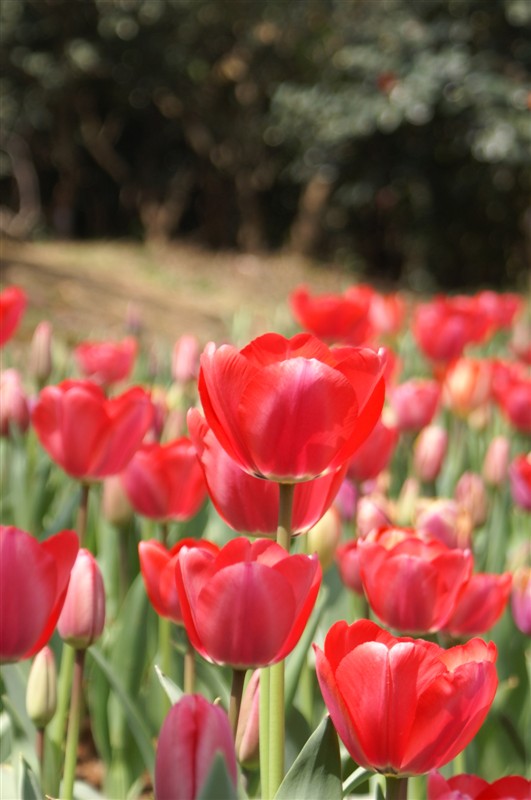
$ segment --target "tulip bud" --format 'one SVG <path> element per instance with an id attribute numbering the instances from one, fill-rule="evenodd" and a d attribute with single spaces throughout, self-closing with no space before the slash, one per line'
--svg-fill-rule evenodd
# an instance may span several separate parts
<path id="1" fill-rule="evenodd" d="M 90 552 L 85 549 L 80 549 L 71 572 L 70 580 L 64 604 L 57 626 L 60 636 L 69 644 L 77 649 L 85 649 L 98 639 L 103 630 L 105 622 L 105 593 L 102 575 L 99 566 Z"/>
<path id="2" fill-rule="evenodd" d="M 175 382 L 179 384 L 186 384 L 187 382 L 195 380 L 199 367 L 199 357 L 200 353 L 199 344 L 195 336 L 191 334 L 184 334 L 175 342 L 172 355 L 172 376 Z"/>
<path id="3" fill-rule="evenodd" d="M 520 567 L 515 573 L 513 578 L 511 603 L 513 618 L 518 629 L 528 636 L 531 636 L 531 567 Z"/>
<path id="4" fill-rule="evenodd" d="M 425 428 L 420 432 L 415 442 L 414 449 L 414 458 L 413 467 L 415 473 L 421 481 L 428 483 L 434 481 L 439 474 L 447 451 L 448 437 L 446 430 L 438 426 L 433 425 Z"/>
<path id="5" fill-rule="evenodd" d="M 42 386 L 48 379 L 52 371 L 52 353 L 51 349 L 52 339 L 52 325 L 48 320 L 42 320 L 36 327 L 31 342 L 29 358 L 29 371 L 37 382 Z"/>
<path id="6" fill-rule="evenodd" d="M 340 577 L 342 582 L 345 586 L 361 596 L 365 595 L 360 572 L 358 543 L 361 538 L 352 540 L 339 546 L 336 552 L 336 561 Z"/>
<path id="7" fill-rule="evenodd" d="M 358 494 L 358 488 L 347 478 L 342 482 L 334 502 L 338 509 L 342 519 L 346 522 L 350 521 L 355 517 Z"/>
<path id="8" fill-rule="evenodd" d="M 338 510 L 331 506 L 317 523 L 308 532 L 307 548 L 309 553 L 317 553 L 323 572 L 327 570 L 333 563 L 335 554 L 341 535 L 341 518 Z"/>
<path id="9" fill-rule="evenodd" d="M 361 497 L 358 503 L 356 519 L 358 535 L 361 537 L 366 536 L 372 529 L 392 524 L 391 520 L 389 504 L 386 498 L 382 495 L 373 494 Z"/>
<path id="10" fill-rule="evenodd" d="M 18 371 L 14 369 L 8 369 L 0 373 L 0 436 L 8 436 L 13 428 L 17 429 L 21 432 L 25 432 L 29 426 L 30 416 L 27 398 L 22 383 L 21 377 Z"/>
<path id="11" fill-rule="evenodd" d="M 235 740 L 236 751 L 239 762 L 246 767 L 252 767 L 258 765 L 259 755 L 259 692 L 260 670 L 255 670 L 247 684 L 243 695 L 238 722 Z"/>
<path id="12" fill-rule="evenodd" d="M 500 435 L 491 440 L 484 459 L 482 471 L 483 476 L 487 484 L 494 486 L 498 486 L 502 485 L 507 476 L 510 453 L 510 441 L 506 436 Z"/>
<path id="13" fill-rule="evenodd" d="M 405 480 L 402 486 L 399 497 L 397 501 L 396 514 L 396 523 L 401 526 L 411 524 L 414 516 L 414 510 L 417 504 L 420 488 L 418 481 L 415 478 L 411 477 Z"/>
<path id="14" fill-rule="evenodd" d="M 113 525 L 121 528 L 131 521 L 134 512 L 126 493 L 123 487 L 120 475 L 113 475 L 104 479 L 103 484 L 102 507 L 102 514 L 105 519 Z"/>
<path id="15" fill-rule="evenodd" d="M 520 508 L 531 512 L 531 451 L 527 456 L 522 453 L 515 457 L 511 463 L 508 470 L 509 474 L 511 495 L 515 504 Z"/>
<path id="16" fill-rule="evenodd" d="M 422 539 L 434 538 L 442 542 L 448 547 L 465 549 L 470 547 L 472 528 L 472 522 L 470 514 L 464 509 L 460 508 L 455 500 L 447 498 L 440 498 L 419 504 L 415 522 L 417 533 Z"/>
<path id="17" fill-rule="evenodd" d="M 484 482 L 479 474 L 471 472 L 465 472 L 459 480 L 455 488 L 454 497 L 460 506 L 470 513 L 474 527 L 478 527 L 486 521 L 488 506 L 488 500 Z"/>
<path id="18" fill-rule="evenodd" d="M 45 647 L 37 653 L 33 661 L 28 680 L 26 694 L 26 708 L 28 715 L 38 729 L 44 729 L 55 714 L 57 703 L 57 675 L 54 655 L 49 645 Z"/>

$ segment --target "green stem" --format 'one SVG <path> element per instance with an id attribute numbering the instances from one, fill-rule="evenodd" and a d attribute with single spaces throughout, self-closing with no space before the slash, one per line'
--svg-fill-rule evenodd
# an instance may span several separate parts
<path id="1" fill-rule="evenodd" d="M 195 682 L 195 651 L 186 635 L 187 643 L 184 658 L 184 690 L 185 694 L 191 694 L 194 692 Z"/>
<path id="2" fill-rule="evenodd" d="M 129 587 L 129 558 L 127 537 L 128 535 L 128 531 L 125 527 L 121 526 L 117 529 L 118 543 L 118 547 L 119 551 L 118 556 L 118 573 L 119 595 L 119 600 L 120 604 L 123 603 Z"/>
<path id="3" fill-rule="evenodd" d="M 82 701 L 82 693 L 83 675 L 85 656 L 86 650 L 75 650 L 74 672 L 72 684 L 71 702 L 66 747 L 64 773 L 61 797 L 65 800 L 73 800 L 74 794 L 73 794 L 77 757 Z"/>
<path id="4" fill-rule="evenodd" d="M 37 759 L 39 764 L 41 780 L 42 781 L 44 774 L 44 767 L 45 745 L 45 727 L 41 727 L 36 729 L 36 744 L 35 744 Z"/>
<path id="5" fill-rule="evenodd" d="M 240 711 L 244 685 L 246 670 L 233 669 L 231 691 L 229 709 L 229 719 L 234 740 L 236 739 L 236 735 Z"/>
<path id="6" fill-rule="evenodd" d="M 397 777 L 388 775 L 386 778 L 386 790 L 385 794 L 386 800 L 407 800 L 408 778 L 406 777 Z"/>
<path id="7" fill-rule="evenodd" d="M 270 705 L 270 668 L 262 668 L 260 672 L 259 695 L 259 734 L 260 768 L 261 796 L 263 800 L 269 800 L 270 796 L 269 787 L 269 727 Z"/>
<path id="8" fill-rule="evenodd" d="M 57 709 L 49 729 L 50 738 L 58 748 L 62 751 L 64 743 L 69 705 L 75 657 L 75 649 L 64 643 L 63 645 L 58 686 L 58 698 Z"/>
<path id="9" fill-rule="evenodd" d="M 88 503 L 90 484 L 83 482 L 81 485 L 81 492 L 76 525 L 80 548 L 83 547 L 87 527 L 88 513 Z"/>
<path id="10" fill-rule="evenodd" d="M 279 484 L 279 513 L 276 542 L 289 552 L 291 540 L 291 529 L 293 502 L 294 496 L 295 484 Z"/>
<path id="11" fill-rule="evenodd" d="M 159 642 L 159 654 L 162 672 L 169 677 L 171 672 L 171 621 L 165 617 L 159 616 L 158 632 Z"/>
<path id="12" fill-rule="evenodd" d="M 169 527 L 167 522 L 160 522 L 160 529 L 161 541 L 165 548 L 169 547 L 168 546 Z"/>

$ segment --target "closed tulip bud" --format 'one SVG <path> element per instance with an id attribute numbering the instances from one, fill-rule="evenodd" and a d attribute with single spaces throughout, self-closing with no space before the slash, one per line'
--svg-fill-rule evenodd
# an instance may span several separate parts
<path id="1" fill-rule="evenodd" d="M 33 661 L 28 680 L 26 694 L 26 708 L 28 715 L 38 729 L 44 728 L 54 716 L 57 704 L 57 675 L 54 655 L 49 645 L 45 647 L 37 653 Z"/>
<path id="2" fill-rule="evenodd" d="M 121 527 L 130 522 L 133 516 L 134 512 L 126 493 L 123 487 L 120 475 L 114 475 L 104 479 L 103 484 L 102 507 L 102 514 L 105 519 L 113 525 Z"/>
<path id="3" fill-rule="evenodd" d="M 382 495 L 373 494 L 373 495 L 361 497 L 358 503 L 356 519 L 358 536 L 362 537 L 366 535 L 375 528 L 386 526 L 391 524 L 391 514 L 388 500 Z"/>
<path id="4" fill-rule="evenodd" d="M 42 320 L 36 327 L 31 342 L 29 358 L 29 370 L 34 379 L 41 385 L 47 381 L 52 371 L 52 325 L 48 320 Z"/>
<path id="5" fill-rule="evenodd" d="M 414 457 L 413 468 L 415 473 L 421 481 L 428 483 L 434 481 L 439 474 L 447 451 L 448 437 L 446 430 L 439 426 L 434 425 L 426 427 L 422 430 L 415 441 L 414 450 Z"/>
<path id="6" fill-rule="evenodd" d="M 342 582 L 345 586 L 361 596 L 365 595 L 360 573 L 358 544 L 362 538 L 358 538 L 345 543 L 339 546 L 336 552 L 336 561 L 340 577 Z"/>
<path id="7" fill-rule="evenodd" d="M 510 440 L 505 436 L 501 435 L 492 439 L 487 450 L 484 460 L 482 470 L 483 477 L 488 485 L 495 486 L 501 486 L 507 477 L 510 454 Z"/>
<path id="8" fill-rule="evenodd" d="M 531 567 L 520 567 L 515 573 L 513 578 L 511 604 L 514 622 L 520 631 L 528 636 L 531 636 Z"/>
<path id="9" fill-rule="evenodd" d="M 21 432 L 25 432 L 29 425 L 30 419 L 30 415 L 27 397 L 22 384 L 20 373 L 14 369 L 8 369 L 0 373 L 0 436 L 8 436 L 15 430 Z"/>
<path id="10" fill-rule="evenodd" d="M 478 527 L 486 520 L 488 508 L 488 500 L 485 485 L 480 475 L 472 472 L 465 472 L 459 480 L 456 486 L 454 494 L 456 500 L 460 506 L 470 513 L 474 527 Z"/>
<path id="11" fill-rule="evenodd" d="M 531 452 L 526 455 L 522 453 L 515 457 L 511 463 L 508 470 L 509 474 L 511 495 L 514 503 L 520 508 L 531 512 Z"/>
<path id="12" fill-rule="evenodd" d="M 199 360 L 200 352 L 198 340 L 193 334 L 183 334 L 175 343 L 172 354 L 172 376 L 175 382 L 179 384 L 184 384 L 196 379 L 199 368 Z"/>
<path id="13" fill-rule="evenodd" d="M 328 509 L 324 515 L 308 533 L 308 539 L 307 548 L 310 553 L 316 552 L 322 567 L 323 573 L 331 566 L 334 561 L 335 554 L 341 535 L 341 518 L 338 510 L 333 506 Z"/>
<path id="14" fill-rule="evenodd" d="M 444 543 L 447 547 L 464 549 L 469 547 L 471 542 L 472 522 L 470 515 L 465 509 L 460 508 L 455 500 L 448 498 L 439 498 L 419 503 L 416 514 L 415 527 L 419 536 L 424 539 L 434 538 Z"/>
<path id="15" fill-rule="evenodd" d="M 236 753 L 240 763 L 248 768 L 258 765 L 259 755 L 259 696 L 260 670 L 254 670 L 243 694 L 235 740 Z"/>
<path id="16" fill-rule="evenodd" d="M 80 549 L 72 569 L 70 581 L 64 605 L 57 625 L 59 633 L 63 640 L 77 649 L 85 649 L 100 637 L 105 623 L 105 592 L 102 575 L 99 566 L 90 552 L 85 549 Z"/>

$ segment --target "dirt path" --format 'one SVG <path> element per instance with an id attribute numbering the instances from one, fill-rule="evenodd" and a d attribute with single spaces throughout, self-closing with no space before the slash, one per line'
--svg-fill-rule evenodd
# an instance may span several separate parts
<path id="1" fill-rule="evenodd" d="M 287 301 L 289 293 L 296 285 L 305 282 L 316 291 L 341 291 L 352 282 L 352 274 L 314 265 L 309 262 L 286 255 L 259 257 L 248 255 L 206 252 L 191 246 L 177 244 L 162 248 L 119 242 L 91 243 L 3 243 L 1 250 L 1 285 L 16 283 L 25 289 L 29 298 L 29 307 L 18 336 L 28 339 L 39 319 L 51 319 L 55 330 L 70 344 L 89 337 L 121 337 L 125 331 L 128 318 L 137 315 L 149 340 L 171 343 L 184 332 L 194 332 L 202 342 L 227 339 L 244 341 L 269 329 L 288 331 L 294 328 Z"/>

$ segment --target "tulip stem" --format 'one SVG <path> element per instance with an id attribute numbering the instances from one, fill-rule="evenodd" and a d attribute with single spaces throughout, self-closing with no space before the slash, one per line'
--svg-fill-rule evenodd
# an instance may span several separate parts
<path id="1" fill-rule="evenodd" d="M 58 700 L 57 709 L 52 722 L 49 728 L 50 738 L 61 752 L 62 752 L 65 735 L 66 726 L 74 667 L 75 651 L 71 646 L 63 643 L 58 688 Z"/>
<path id="2" fill-rule="evenodd" d="M 168 537 L 169 533 L 168 524 L 167 522 L 161 522 L 160 527 L 161 541 L 165 548 L 169 547 L 168 546 Z"/>
<path id="3" fill-rule="evenodd" d="M 234 740 L 236 739 L 236 734 L 242 699 L 246 670 L 238 669 L 233 669 L 232 674 L 232 680 L 229 709 L 229 718 Z"/>
<path id="4" fill-rule="evenodd" d="M 62 792 L 61 797 L 65 800 L 73 800 L 74 794 L 73 794 L 77 757 L 82 701 L 82 691 L 83 675 L 85 656 L 86 650 L 75 650 L 74 671 L 72 685 L 70 712 L 67 737 Z"/>
<path id="5" fill-rule="evenodd" d="M 184 658 L 184 690 L 185 694 L 191 694 L 194 692 L 195 680 L 195 651 L 188 637 L 186 636 L 187 641 L 186 644 L 186 648 Z"/>
<path id="6" fill-rule="evenodd" d="M 41 780 L 42 781 L 44 774 L 44 763 L 45 741 L 45 727 L 39 727 L 36 731 L 36 740 L 35 744 L 36 754 L 39 765 L 40 770 Z"/>
<path id="7" fill-rule="evenodd" d="M 260 671 L 259 694 L 259 741 L 260 765 L 261 797 L 265 800 L 269 800 L 270 796 L 269 789 L 269 727 L 270 705 L 270 668 L 262 668 Z"/>
<path id="8" fill-rule="evenodd" d="M 83 547 L 87 527 L 88 513 L 88 503 L 90 484 L 83 482 L 81 485 L 81 491 L 79 507 L 78 506 L 77 523 L 76 525 L 80 548 Z"/>
<path id="9" fill-rule="evenodd" d="M 287 484 L 279 483 L 279 510 L 277 534 L 277 543 L 289 552 L 291 540 L 291 534 L 292 514 L 295 484 Z"/>
<path id="10" fill-rule="evenodd" d="M 408 777 L 401 777 L 386 775 L 386 787 L 385 796 L 386 800 L 407 800 L 408 781 Z"/>

